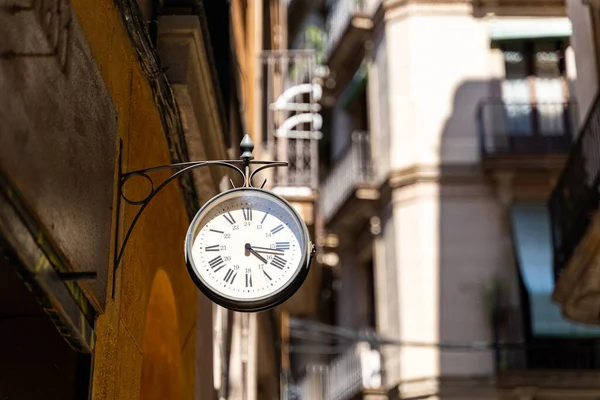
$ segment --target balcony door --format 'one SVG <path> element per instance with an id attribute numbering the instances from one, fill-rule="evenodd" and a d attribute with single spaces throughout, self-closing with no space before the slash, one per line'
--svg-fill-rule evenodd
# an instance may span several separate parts
<path id="1" fill-rule="evenodd" d="M 568 87 L 564 75 L 564 56 L 565 40 L 526 40 L 524 41 L 507 41 L 501 45 L 504 57 L 506 76 L 502 86 L 502 98 L 505 108 L 508 134 L 516 147 L 538 145 L 543 143 L 551 146 L 553 141 L 550 137 L 563 138 L 567 125 L 568 109 L 566 105 L 569 98 Z M 527 140 L 531 136 L 545 136 L 544 140 Z"/>

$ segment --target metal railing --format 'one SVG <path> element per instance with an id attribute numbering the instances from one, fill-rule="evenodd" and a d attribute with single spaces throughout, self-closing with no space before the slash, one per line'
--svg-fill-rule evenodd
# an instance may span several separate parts
<path id="1" fill-rule="evenodd" d="M 573 371 L 596 370 L 600 368 L 600 342 L 592 340 L 555 340 L 535 341 L 526 345 L 516 347 L 503 347 L 498 349 L 496 356 L 497 363 L 496 368 L 498 372 L 523 371 L 535 371 L 568 370 Z"/>
<path id="2" fill-rule="evenodd" d="M 549 208 L 550 212 L 554 253 L 554 273 L 557 280 L 573 252 L 585 234 L 593 215 L 597 210 L 600 204 L 600 196 L 598 188 L 600 183 L 600 97 L 597 96 L 578 138 L 571 151 L 568 161 L 556 186 L 549 199 Z"/>
<path id="3" fill-rule="evenodd" d="M 372 167 L 371 163 L 369 134 L 366 132 L 353 132 L 350 145 L 346 151 L 336 163 L 321 186 L 321 205 L 324 217 L 326 221 L 331 220 L 342 204 L 345 202 L 355 189 L 358 184 L 370 181 L 372 177 Z"/>
<path id="4" fill-rule="evenodd" d="M 480 103 L 478 111 L 478 126 L 480 137 L 481 150 L 483 155 L 534 154 L 555 154 L 568 153 L 578 126 L 577 107 L 574 102 L 560 103 L 522 103 L 508 102 L 492 99 Z"/>
<path id="5" fill-rule="evenodd" d="M 343 34 L 349 25 L 353 16 L 358 13 L 366 13 L 366 0 L 335 0 L 332 5 L 327 20 L 327 37 L 325 47 L 325 56 L 329 58 L 340 40 Z"/>
<path id="6" fill-rule="evenodd" d="M 321 400 L 325 400 L 325 391 L 324 391 L 327 374 L 327 365 L 323 364 L 312 364 L 307 367 L 305 376 L 299 384 L 298 386 L 300 394 L 300 399 Z"/>
<path id="7" fill-rule="evenodd" d="M 300 400 L 344 400 L 351 399 L 364 389 L 380 388 L 382 384 L 381 367 L 381 354 L 365 342 L 358 342 L 327 365 L 320 364 L 308 368 L 306 376 L 299 385 L 300 389 Z"/>
<path id="8" fill-rule="evenodd" d="M 314 121 L 320 120 L 318 101 L 313 90 L 308 92 L 301 90 L 294 92 L 294 88 L 300 88 L 314 84 L 313 80 L 316 64 L 314 51 L 302 50 L 279 50 L 275 51 L 264 51 L 260 56 L 259 62 L 261 76 L 260 107 L 257 114 L 263 131 L 262 144 L 268 154 L 263 154 L 266 158 L 289 161 L 289 168 L 279 168 L 271 177 L 267 172 L 263 176 L 268 177 L 269 184 L 279 187 L 299 187 L 316 189 L 318 182 L 318 142 L 316 136 L 319 130 Z M 280 105 L 274 107 L 282 95 L 291 90 L 294 94 Z M 309 120 L 301 119 L 310 114 L 313 118 Z M 287 126 L 286 130 L 281 128 Z"/>

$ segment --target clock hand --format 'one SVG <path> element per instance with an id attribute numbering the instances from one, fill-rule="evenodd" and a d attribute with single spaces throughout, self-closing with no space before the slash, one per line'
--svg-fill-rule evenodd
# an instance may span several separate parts
<path id="1" fill-rule="evenodd" d="M 269 247 L 254 246 L 250 246 L 254 249 L 270 250 L 275 250 Z"/>
<path id="2" fill-rule="evenodd" d="M 280 250 L 276 250 L 278 249 L 264 247 L 256 246 L 252 246 L 253 249 L 255 249 L 260 252 L 261 250 L 270 251 L 280 252 L 280 254 L 285 254 Z"/>
<path id="3" fill-rule="evenodd" d="M 269 254 L 280 255 L 284 255 L 284 252 L 279 251 L 272 249 L 267 250 L 263 250 L 257 249 L 256 252 L 261 253 Z"/>
<path id="4" fill-rule="evenodd" d="M 255 246 L 251 246 L 251 248 L 256 250 L 257 252 L 261 253 L 279 255 L 284 255 L 284 252 L 271 248 Z"/>
<path id="5" fill-rule="evenodd" d="M 264 263 L 267 264 L 268 262 L 267 260 L 251 248 L 249 250 L 251 254 L 255 255 L 256 257 Z"/>
<path id="6" fill-rule="evenodd" d="M 267 260 L 255 251 L 249 243 L 246 243 L 245 248 L 248 251 L 255 256 L 265 264 L 269 263 L 268 262 Z"/>

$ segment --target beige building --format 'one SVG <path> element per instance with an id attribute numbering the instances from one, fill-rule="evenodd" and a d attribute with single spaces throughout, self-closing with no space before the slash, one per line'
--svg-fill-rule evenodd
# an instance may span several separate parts
<path id="1" fill-rule="evenodd" d="M 290 44 L 316 49 L 329 73 L 323 80 L 323 138 L 320 143 L 323 169 L 319 206 L 325 231 L 323 260 L 335 274 L 332 306 L 336 353 L 348 347 L 350 331 L 361 344 L 327 361 L 312 362 L 299 385 L 305 389 L 302 398 L 348 399 L 369 394 L 391 398 L 494 399 L 596 398 L 599 394 L 599 329 L 567 320 L 551 298 L 554 284 L 552 227 L 547 202 L 594 97 L 597 68 L 589 58 L 591 23 L 587 4 L 577 1 L 544 1 L 336 1 L 304 2 L 290 1 L 288 17 Z M 321 340 L 322 345 L 332 344 L 309 330 L 309 322 L 296 321 L 298 343 Z M 597 308 L 592 308 L 589 315 L 597 319 Z"/>

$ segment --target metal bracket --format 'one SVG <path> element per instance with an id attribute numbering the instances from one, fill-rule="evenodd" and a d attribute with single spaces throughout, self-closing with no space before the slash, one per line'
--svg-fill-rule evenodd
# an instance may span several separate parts
<path id="1" fill-rule="evenodd" d="M 240 144 L 241 155 L 239 160 L 194 161 L 158 166 L 119 174 L 119 194 L 122 199 L 129 204 L 140 207 L 127 230 L 123 242 L 117 252 L 118 243 L 115 247 L 113 274 L 113 283 L 112 296 L 114 300 L 115 293 L 116 273 L 133 230 L 141 215 L 153 198 L 167 185 L 181 175 L 192 171 L 198 168 L 209 166 L 217 166 L 230 168 L 239 173 L 243 180 L 243 187 L 254 187 L 252 181 L 256 173 L 269 168 L 284 166 L 288 166 L 288 162 L 274 161 L 253 161 L 254 157 L 252 153 L 254 145 L 249 135 L 245 134 Z M 128 199 L 123 192 L 124 185 L 133 177 L 141 177 L 151 183 L 151 188 L 149 193 L 145 198 L 137 200 Z M 167 169 L 178 170 L 156 186 L 154 180 L 148 175 L 149 173 Z M 260 166 L 250 173 L 250 165 L 258 165 Z M 265 180 L 260 187 L 263 187 L 267 180 Z M 239 166 L 243 167 L 243 171 Z"/>

